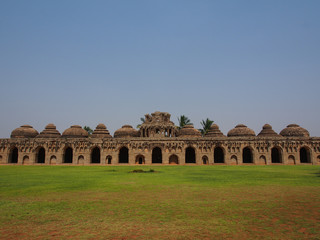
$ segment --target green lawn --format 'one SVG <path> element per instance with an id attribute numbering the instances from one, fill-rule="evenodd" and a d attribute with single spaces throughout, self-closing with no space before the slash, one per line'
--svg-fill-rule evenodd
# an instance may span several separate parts
<path id="1" fill-rule="evenodd" d="M 320 239 L 320 166 L 142 166 L 0 166 L 0 239 L 7 239 L 259 239 Z M 147 172 L 131 173 L 136 169 L 142 169 Z M 151 168 L 156 172 L 148 172 Z"/>

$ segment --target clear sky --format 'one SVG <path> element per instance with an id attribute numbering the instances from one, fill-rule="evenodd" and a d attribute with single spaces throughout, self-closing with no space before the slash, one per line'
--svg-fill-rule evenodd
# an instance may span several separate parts
<path id="1" fill-rule="evenodd" d="M 265 123 L 270 123 L 278 133 L 290 123 L 296 123 L 309 130 L 311 136 L 320 136 L 320 0 L 314 0 L 233 0 L 167 0 L 89 0 L 85 1 L 75 0 L 0 0 L 0 106 L 1 111 L 0 138 L 9 138 L 12 130 L 24 124 L 30 124 L 40 132 L 49 123 L 54 123 L 61 133 L 72 124 L 87 125 L 94 129 L 98 123 L 104 123 L 112 134 L 124 124 L 137 125 L 144 114 L 160 111 L 171 113 L 171 118 L 177 125 L 177 117 L 183 114 L 189 117 L 196 127 L 200 129 L 200 121 L 208 117 L 216 122 L 225 134 L 237 124 L 244 123 L 258 134 Z"/>

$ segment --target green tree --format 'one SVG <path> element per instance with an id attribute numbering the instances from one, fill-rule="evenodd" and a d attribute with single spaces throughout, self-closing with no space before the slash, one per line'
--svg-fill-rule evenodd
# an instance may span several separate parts
<path id="1" fill-rule="evenodd" d="M 209 119 L 208 117 L 206 120 L 202 120 L 200 123 L 202 127 L 202 129 L 199 129 L 203 137 L 208 132 L 210 128 L 214 121 Z"/>
<path id="2" fill-rule="evenodd" d="M 141 123 L 137 125 L 137 128 L 141 128 L 141 125 L 145 122 L 145 118 L 143 117 L 140 118 L 141 122 Z"/>
<path id="3" fill-rule="evenodd" d="M 90 136 L 93 132 L 93 130 L 88 126 L 84 126 L 83 129 L 87 131 Z"/>
<path id="4" fill-rule="evenodd" d="M 179 125 L 178 127 L 179 129 L 183 128 L 183 126 L 190 124 L 192 124 L 189 118 L 184 115 L 180 115 L 182 116 L 178 117 L 178 121 Z"/>

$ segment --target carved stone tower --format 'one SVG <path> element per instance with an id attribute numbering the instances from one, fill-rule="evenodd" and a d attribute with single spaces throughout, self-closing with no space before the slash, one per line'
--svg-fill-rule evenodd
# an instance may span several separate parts
<path id="1" fill-rule="evenodd" d="M 151 116 L 148 114 L 145 115 L 145 122 L 141 125 L 140 132 L 140 136 L 143 137 L 176 137 L 177 133 L 177 128 L 171 120 L 170 122 L 170 114 L 165 112 L 157 112 L 159 111 L 152 113 Z"/>

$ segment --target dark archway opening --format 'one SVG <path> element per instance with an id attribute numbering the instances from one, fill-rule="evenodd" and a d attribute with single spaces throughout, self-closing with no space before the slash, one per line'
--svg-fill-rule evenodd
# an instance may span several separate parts
<path id="1" fill-rule="evenodd" d="M 202 159 L 202 161 L 203 165 L 207 165 L 209 163 L 208 158 L 207 156 L 203 156 Z"/>
<path id="2" fill-rule="evenodd" d="M 278 148 L 274 147 L 273 149 L 272 147 L 271 156 L 271 162 L 274 163 L 279 163 L 283 162 L 281 160 L 281 156 L 280 152 Z"/>
<path id="3" fill-rule="evenodd" d="M 220 147 L 216 147 L 214 150 L 214 163 L 224 163 L 224 152 L 222 148 Z"/>
<path id="4" fill-rule="evenodd" d="M 247 147 L 243 149 L 243 157 L 242 155 L 243 159 L 243 163 L 253 163 L 253 157 L 252 152 L 250 148 Z"/>
<path id="5" fill-rule="evenodd" d="M 179 164 L 179 161 L 177 156 L 175 155 L 171 155 L 169 159 L 169 164 Z"/>
<path id="6" fill-rule="evenodd" d="M 162 152 L 160 148 L 159 147 L 155 147 L 152 152 L 152 163 L 162 163 Z"/>
<path id="7" fill-rule="evenodd" d="M 45 163 L 45 149 L 42 147 L 41 147 L 38 152 L 37 157 L 37 163 Z"/>
<path id="8" fill-rule="evenodd" d="M 145 164 L 144 156 L 140 155 L 139 154 L 136 158 L 136 159 L 135 163 L 138 164 Z"/>
<path id="9" fill-rule="evenodd" d="M 107 156 L 107 164 L 112 164 L 112 158 L 109 154 L 109 156 Z"/>
<path id="10" fill-rule="evenodd" d="M 9 155 L 9 161 L 7 162 L 12 163 L 18 163 L 18 150 L 16 147 L 12 149 Z"/>
<path id="11" fill-rule="evenodd" d="M 188 147 L 186 150 L 185 155 L 185 163 L 196 163 L 196 160 L 195 151 L 192 147 Z"/>
<path id="12" fill-rule="evenodd" d="M 72 163 L 73 161 L 73 149 L 69 147 L 65 150 L 64 159 L 64 163 Z"/>
<path id="13" fill-rule="evenodd" d="M 119 152 L 119 163 L 129 163 L 129 153 L 128 148 L 124 147 L 122 147 Z"/>
<path id="14" fill-rule="evenodd" d="M 100 149 L 97 147 L 96 147 L 92 150 L 91 155 L 91 163 L 95 163 L 97 164 L 101 162 L 100 157 Z"/>
<path id="15" fill-rule="evenodd" d="M 308 149 L 304 147 L 303 146 L 300 150 L 300 163 L 310 163 L 310 153 Z"/>

